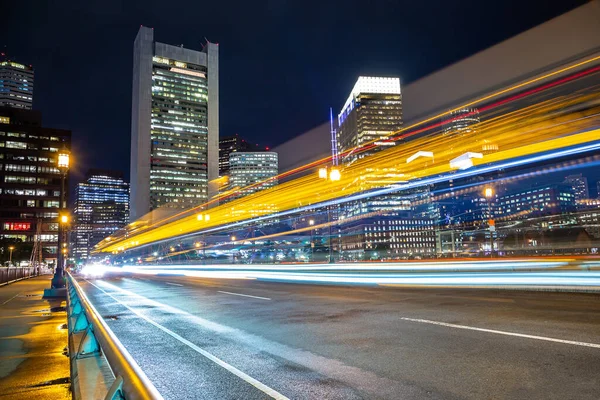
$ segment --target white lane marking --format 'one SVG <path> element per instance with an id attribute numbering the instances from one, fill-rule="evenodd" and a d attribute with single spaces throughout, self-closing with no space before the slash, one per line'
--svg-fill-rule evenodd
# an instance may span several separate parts
<path id="1" fill-rule="evenodd" d="M 553 338 L 519 333 L 504 331 L 474 327 L 454 324 L 430 320 L 401 317 L 402 320 L 424 323 L 460 329 L 471 330 L 483 332 L 499 334 L 509 336 L 513 336 L 546 341 L 594 348 L 600 348 L 600 344 L 591 343 L 576 341 Z"/>
<path id="2" fill-rule="evenodd" d="M 181 336 L 146 316 L 122 302 L 111 294 L 107 292 L 90 281 L 89 283 L 125 307 L 133 313 L 164 332 L 168 334 L 182 343 L 188 346 L 200 354 L 224 368 L 228 371 L 260 390 L 274 399 L 281 400 L 288 400 L 290 399 L 280 393 L 248 375 L 231 365 L 220 359 Z"/>
<path id="3" fill-rule="evenodd" d="M 271 298 L 256 296 L 243 294 L 230 292 L 224 291 L 217 291 L 220 293 L 232 295 L 247 297 L 259 299 L 266 300 L 271 300 Z"/>
<path id="4" fill-rule="evenodd" d="M 15 298 L 22 293 L 20 292 L 18 293 L 12 297 L 1 304 L 1 305 L 5 305 L 6 304 Z"/>
<path id="5" fill-rule="evenodd" d="M 164 283 L 175 286 L 179 286 L 180 287 L 185 285 L 175 283 L 167 282 Z"/>

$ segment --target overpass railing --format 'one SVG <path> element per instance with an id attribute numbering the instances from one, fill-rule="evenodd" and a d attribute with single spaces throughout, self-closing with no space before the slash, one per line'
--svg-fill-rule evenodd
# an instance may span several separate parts
<path id="1" fill-rule="evenodd" d="M 140 399 L 159 399 L 163 398 L 93 306 L 73 276 L 69 272 L 67 276 L 68 288 L 67 304 L 69 339 L 69 350 L 73 398 L 77 400 L 94 398 L 135 400 Z"/>

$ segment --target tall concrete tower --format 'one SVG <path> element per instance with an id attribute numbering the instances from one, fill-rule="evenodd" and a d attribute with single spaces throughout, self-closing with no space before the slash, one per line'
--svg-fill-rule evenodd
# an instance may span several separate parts
<path id="1" fill-rule="evenodd" d="M 219 99 L 219 87 L 218 44 L 207 43 L 201 51 L 191 50 L 154 41 L 153 29 L 141 26 L 134 43 L 131 152 L 131 199 L 130 220 L 134 221 L 150 211 L 160 207 L 183 209 L 202 204 L 210 198 L 208 181 L 218 178 Z"/>

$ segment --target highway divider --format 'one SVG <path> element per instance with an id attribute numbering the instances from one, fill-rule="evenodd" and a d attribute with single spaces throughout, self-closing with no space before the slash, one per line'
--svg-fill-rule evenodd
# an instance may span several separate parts
<path id="1" fill-rule="evenodd" d="M 164 399 L 114 334 L 93 306 L 73 276 L 68 272 L 67 279 L 68 286 L 67 307 L 69 338 L 69 352 L 73 398 L 77 400 L 84 399 L 124 399 L 128 400 L 147 399 Z"/>

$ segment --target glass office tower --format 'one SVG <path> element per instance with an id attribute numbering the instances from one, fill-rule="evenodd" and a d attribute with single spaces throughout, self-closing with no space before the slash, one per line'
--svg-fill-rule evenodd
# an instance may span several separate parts
<path id="1" fill-rule="evenodd" d="M 99 242 L 128 223 L 129 215 L 129 184 L 124 181 L 123 173 L 114 171 L 92 169 L 87 173 L 85 181 L 77 185 L 74 213 L 74 227 L 72 237 L 73 255 L 77 261 L 88 260 L 92 248 Z"/>

